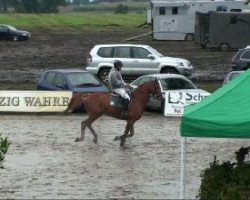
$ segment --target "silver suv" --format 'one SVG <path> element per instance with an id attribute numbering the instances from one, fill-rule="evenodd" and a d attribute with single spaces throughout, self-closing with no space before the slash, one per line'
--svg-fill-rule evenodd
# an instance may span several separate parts
<path id="1" fill-rule="evenodd" d="M 142 75 L 154 73 L 172 73 L 186 75 L 188 76 L 192 74 L 193 70 L 193 66 L 191 64 L 188 60 L 179 58 L 171 57 L 165 57 L 155 49 L 147 45 L 123 44 L 104 44 L 100 45 L 97 45 L 92 48 L 89 55 L 87 59 L 87 65 L 86 69 L 95 75 L 103 82 L 107 84 L 108 82 L 108 75 L 110 70 L 113 66 L 114 60 L 121 60 L 123 63 L 122 73 L 124 77 L 135 78 Z"/>
<path id="2" fill-rule="evenodd" d="M 247 47 L 243 49 L 239 49 L 238 51 L 233 57 L 231 62 L 232 68 L 233 71 L 246 70 L 250 68 L 250 46 L 247 46 Z"/>

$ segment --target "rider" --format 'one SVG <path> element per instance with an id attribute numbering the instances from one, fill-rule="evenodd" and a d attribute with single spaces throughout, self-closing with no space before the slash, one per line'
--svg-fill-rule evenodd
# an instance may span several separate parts
<path id="1" fill-rule="evenodd" d="M 123 65 L 123 63 L 119 60 L 115 60 L 114 62 L 114 66 L 111 70 L 109 74 L 109 84 L 112 91 L 118 94 L 124 99 L 123 116 L 123 117 L 127 117 L 128 111 L 128 106 L 130 102 L 130 96 L 128 95 L 126 89 L 127 91 L 130 87 L 130 85 L 124 82 L 124 81 L 121 74 L 121 69 Z"/>

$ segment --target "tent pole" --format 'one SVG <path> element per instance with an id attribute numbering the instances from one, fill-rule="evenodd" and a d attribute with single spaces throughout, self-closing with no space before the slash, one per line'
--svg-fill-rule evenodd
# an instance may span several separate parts
<path id="1" fill-rule="evenodd" d="M 181 140 L 181 170 L 180 187 L 180 199 L 185 199 L 185 180 L 186 164 L 186 137 L 182 137 Z"/>

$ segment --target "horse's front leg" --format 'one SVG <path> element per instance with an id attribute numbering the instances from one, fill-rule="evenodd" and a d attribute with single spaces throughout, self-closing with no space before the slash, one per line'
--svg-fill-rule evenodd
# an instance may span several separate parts
<path id="1" fill-rule="evenodd" d="M 127 134 L 127 138 L 129 138 L 133 136 L 135 132 L 134 131 L 134 122 L 131 122 L 132 125 L 129 127 L 127 124 L 125 131 L 124 130 L 124 135 L 127 131 L 129 134 Z M 123 135 L 119 136 L 117 136 L 113 139 L 116 141 L 116 140 L 120 140 Z"/>
<path id="2" fill-rule="evenodd" d="M 128 134 L 127 138 L 133 137 L 135 132 L 134 131 L 134 123 L 130 128 L 129 134 Z"/>
<path id="3" fill-rule="evenodd" d="M 127 133 L 127 136 L 129 131 L 128 126 L 128 121 L 124 132 L 123 135 L 119 136 L 117 136 L 113 139 L 116 140 L 114 141 L 121 140 L 121 137 Z"/>
<path id="4" fill-rule="evenodd" d="M 134 122 L 130 121 L 128 121 L 126 126 L 124 134 L 121 136 L 120 137 L 120 146 L 123 147 L 124 147 L 125 144 L 126 138 L 131 137 L 134 135 L 134 130 L 133 126 Z M 133 132 L 129 135 L 128 133 L 131 132 L 131 131 Z"/>
<path id="5" fill-rule="evenodd" d="M 75 140 L 75 142 L 79 142 L 84 140 L 85 134 L 85 129 L 87 125 L 88 127 L 88 119 L 86 120 L 81 122 L 81 134 L 79 138 L 78 136 Z"/>

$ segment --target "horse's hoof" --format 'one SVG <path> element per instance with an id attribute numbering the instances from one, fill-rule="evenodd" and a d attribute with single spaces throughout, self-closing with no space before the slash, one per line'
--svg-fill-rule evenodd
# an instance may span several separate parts
<path id="1" fill-rule="evenodd" d="M 116 136 L 114 139 L 114 141 L 120 140 L 120 136 Z"/>
<path id="2" fill-rule="evenodd" d="M 96 145 L 98 142 L 98 140 L 97 139 L 93 139 L 93 141 Z"/>
<path id="3" fill-rule="evenodd" d="M 124 148 L 125 142 L 126 141 L 121 141 L 120 146 L 120 147 Z"/>
<path id="4" fill-rule="evenodd" d="M 79 142 L 81 140 L 77 137 L 75 140 L 75 142 Z"/>

